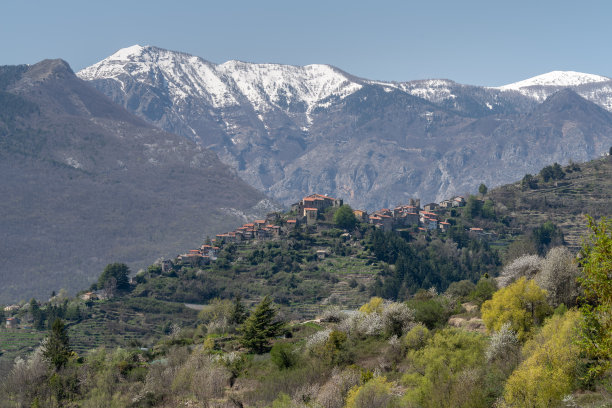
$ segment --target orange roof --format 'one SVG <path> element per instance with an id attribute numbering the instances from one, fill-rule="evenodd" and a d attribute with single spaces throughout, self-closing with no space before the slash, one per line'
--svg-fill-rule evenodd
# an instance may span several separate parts
<path id="1" fill-rule="evenodd" d="M 221 248 L 217 247 L 213 247 L 213 250 L 218 250 Z"/>
<path id="2" fill-rule="evenodd" d="M 445 225 L 450 225 L 450 223 L 446 222 L 440 222 L 440 224 Z"/>
<path id="3" fill-rule="evenodd" d="M 247 223 L 249 224 L 244 224 L 244 227 L 254 227 L 254 223 Z"/>
<path id="4" fill-rule="evenodd" d="M 267 222 L 264 220 L 255 220 L 254 223 L 256 223 L 261 224 Z"/>
<path id="5" fill-rule="evenodd" d="M 305 201 L 314 201 L 318 198 L 312 197 L 306 197 L 302 200 Z"/>
<path id="6" fill-rule="evenodd" d="M 319 211 L 315 208 L 304 208 L 305 211 Z"/>
<path id="7" fill-rule="evenodd" d="M 294 219 L 290 219 L 285 222 L 290 223 L 295 223 L 298 221 Z"/>

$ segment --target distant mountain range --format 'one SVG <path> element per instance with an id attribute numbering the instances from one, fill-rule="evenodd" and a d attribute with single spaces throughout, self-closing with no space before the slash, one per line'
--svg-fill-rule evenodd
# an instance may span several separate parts
<path id="1" fill-rule="evenodd" d="M 68 64 L 61 60 L 46 60 L 31 66 L 0 66 L 0 189 L 2 196 L 0 203 L 0 304 L 34 296 L 44 299 L 52 291 L 63 287 L 70 290 L 83 289 L 99 275 L 108 262 L 126 262 L 134 269 L 150 264 L 159 256 L 173 256 L 210 236 L 235 227 L 247 220 L 276 208 L 263 194 L 246 184 L 210 151 L 181 136 L 165 132 L 136 117 L 75 76 Z"/>
<path id="2" fill-rule="evenodd" d="M 342 197 L 354 206 L 370 209 L 406 202 L 409 197 L 419 197 L 424 201 L 437 200 L 475 190 L 481 182 L 493 186 L 513 181 L 552 162 L 584 161 L 603 154 L 612 142 L 612 80 L 601 76 L 571 72 L 554 72 L 498 88 L 463 85 L 447 80 L 425 80 L 406 82 L 384 82 L 358 78 L 329 65 L 292 66 L 273 64 L 255 64 L 236 61 L 215 64 L 195 56 L 148 46 L 134 46 L 122 50 L 76 74 L 141 118 L 161 128 L 184 136 L 214 151 L 248 183 L 287 205 L 307 193 L 316 192 Z"/>

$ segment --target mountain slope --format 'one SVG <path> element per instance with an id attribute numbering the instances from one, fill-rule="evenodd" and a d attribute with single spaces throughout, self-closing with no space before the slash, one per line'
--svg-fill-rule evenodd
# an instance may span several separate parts
<path id="1" fill-rule="evenodd" d="M 527 147 L 529 123 L 538 123 L 538 106 L 543 99 L 513 88 L 496 89 L 458 84 L 448 80 L 427 80 L 402 83 L 373 81 L 352 76 L 334 67 L 319 64 L 300 67 L 272 64 L 252 64 L 234 61 L 218 65 L 187 54 L 150 47 L 135 46 L 120 51 L 77 74 L 112 99 L 150 123 L 182 135 L 212 149 L 246 181 L 286 204 L 294 202 L 305 194 L 315 191 L 348 198 L 356 206 L 372 209 L 380 205 L 393 205 L 415 196 L 427 201 L 472 191 L 482 182 L 492 186 L 510 182 L 526 173 L 538 171 L 543 163 L 562 159 L 586 160 L 599 155 L 602 147 L 612 143 L 612 120 L 595 120 L 599 127 L 594 138 L 589 133 L 591 118 L 583 115 L 577 120 L 567 118 L 586 138 L 578 151 L 576 142 L 570 150 L 563 145 L 565 139 L 549 140 L 533 149 Z M 589 86 L 592 94 L 602 90 L 598 78 L 580 76 L 577 80 L 583 95 Z M 540 130 L 556 137 L 563 134 L 560 119 L 546 122 L 549 130 Z M 561 81 L 533 81 L 529 83 L 553 83 L 557 92 Z M 584 99 L 576 100 L 577 105 L 589 104 Z"/>
<path id="2" fill-rule="evenodd" d="M 174 255 L 204 238 L 239 224 L 247 217 L 267 212 L 270 203 L 261 193 L 248 186 L 219 161 L 214 153 L 182 137 L 159 130 L 124 110 L 76 77 L 67 64 L 60 60 L 47 60 L 29 67 L 0 67 L 0 171 L 3 176 L 0 183 L 4 198 L 0 203 L 2 240 L 0 254 L 4 266 L 0 269 L 0 303 L 36 296 L 42 297 L 62 287 L 72 290 L 81 288 L 96 278 L 108 262 L 127 262 L 134 270 L 159 256 Z"/>

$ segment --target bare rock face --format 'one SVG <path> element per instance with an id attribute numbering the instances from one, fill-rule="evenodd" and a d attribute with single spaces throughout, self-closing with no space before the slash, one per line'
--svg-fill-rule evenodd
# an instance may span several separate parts
<path id="1" fill-rule="evenodd" d="M 289 66 L 274 64 L 252 64 L 235 61 L 215 64 L 191 55 L 150 47 L 134 46 L 120 51 L 77 74 L 112 99 L 148 122 L 181 135 L 213 150 L 247 182 L 286 204 L 296 201 L 306 193 L 317 192 L 343 197 L 353 206 L 369 209 L 406 202 L 408 197 L 420 197 L 426 202 L 472 191 L 481 183 L 493 186 L 513 181 L 527 173 L 535 173 L 548 163 L 590 159 L 607 150 L 612 141 L 612 117 L 606 109 L 612 109 L 612 81 L 608 78 L 586 74 L 559 72 L 499 88 L 462 85 L 448 80 L 426 80 L 401 83 L 374 81 L 358 78 L 328 65 Z"/>
<path id="2" fill-rule="evenodd" d="M 61 60 L 46 60 L 32 66 L 0 66 L 0 189 L 4 198 L 0 201 L 1 258 L 4 266 L 0 269 L 0 303 L 43 296 L 62 287 L 72 291 L 84 288 L 97 278 L 107 263 L 126 262 L 135 270 L 151 263 L 160 256 L 173 256 L 200 243 L 206 237 L 234 228 L 248 218 L 262 215 L 277 207 L 261 193 L 245 183 L 211 151 L 183 137 L 158 129 L 130 113 L 75 76 L 68 64 Z"/>

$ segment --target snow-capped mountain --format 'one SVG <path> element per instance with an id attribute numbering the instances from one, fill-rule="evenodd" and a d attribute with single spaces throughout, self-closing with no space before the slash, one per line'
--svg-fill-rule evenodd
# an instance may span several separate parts
<path id="1" fill-rule="evenodd" d="M 548 73 L 540 75 L 521 81 L 499 87 L 499 89 L 508 90 L 520 90 L 524 88 L 535 86 L 549 86 L 572 87 L 592 83 L 611 81 L 609 78 L 598 75 L 583 73 L 572 71 L 553 71 Z"/>
<path id="2" fill-rule="evenodd" d="M 505 85 L 497 88 L 504 91 L 516 91 L 537 101 L 540 102 L 561 89 L 568 88 L 573 90 L 586 99 L 591 101 L 612 112 L 612 79 L 603 76 L 571 71 L 553 71 L 548 73 L 540 75 L 518 82 Z"/>
<path id="3" fill-rule="evenodd" d="M 498 88 L 492 88 L 459 84 L 450 80 L 435 79 L 404 82 L 375 81 L 356 77 L 329 65 L 294 66 L 275 64 L 257 64 L 234 61 L 216 64 L 195 56 L 148 46 L 133 46 L 120 51 L 77 74 L 112 99 L 144 119 L 166 130 L 183 135 L 213 150 L 247 182 L 287 204 L 306 193 L 315 191 L 344 197 L 357 206 L 370 208 L 404 202 L 407 197 L 418 196 L 427 201 L 473 190 L 481 182 L 492 185 L 511 181 L 528 172 L 537 172 L 544 162 L 589 159 L 612 140 L 612 124 L 607 134 L 607 112 L 585 107 L 573 126 L 575 138 L 587 141 L 572 152 L 557 143 L 569 128 L 557 116 L 546 124 L 547 130 L 541 148 L 527 147 L 525 141 L 534 130 L 520 130 L 519 122 L 541 127 L 532 116 L 544 99 L 569 86 L 583 97 L 612 110 L 612 87 L 608 78 L 585 74 L 554 73 Z M 600 123 L 596 138 L 581 128 L 582 120 Z M 589 103 L 583 99 L 569 98 L 561 99 L 579 105 Z M 593 114 L 600 119 L 586 118 Z"/>

